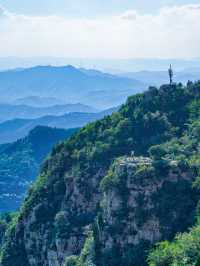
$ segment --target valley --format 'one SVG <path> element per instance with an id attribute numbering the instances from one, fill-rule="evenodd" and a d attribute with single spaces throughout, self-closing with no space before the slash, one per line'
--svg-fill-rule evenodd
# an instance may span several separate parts
<path id="1" fill-rule="evenodd" d="M 172 265 L 180 260 L 187 261 L 185 265 L 197 265 L 200 255 L 195 245 L 199 243 L 198 226 L 199 176 L 199 119 L 200 97 L 199 93 L 200 83 L 189 82 L 186 87 L 180 84 L 163 85 L 159 88 L 151 87 L 146 92 L 129 97 L 126 103 L 122 105 L 118 111 L 99 120 L 88 124 L 79 130 L 68 139 L 54 147 L 48 158 L 44 162 L 38 177 L 29 191 L 18 214 L 11 218 L 8 228 L 2 229 L 6 236 L 3 240 L 2 247 L 1 266 L 11 266 L 14 259 L 16 266 L 60 265 L 71 266 L 93 265 L 104 266 L 132 266 L 147 265 L 151 266 Z"/>
<path id="2" fill-rule="evenodd" d="M 12 212 L 18 210 L 27 192 L 31 185 L 34 181 L 39 172 L 40 167 L 43 161 L 48 154 L 51 150 L 54 145 L 61 141 L 68 138 L 78 130 L 76 129 L 71 129 L 67 130 L 51 128 L 39 126 L 33 129 L 26 137 L 10 144 L 0 145 L 0 213 L 8 212 Z"/>
<path id="3" fill-rule="evenodd" d="M 60 0 L 42 1 L 2 0 L 0 4 L 0 266 L 200 266 L 200 48 L 200 0 L 117 0 L 109 1 L 87 0 Z"/>

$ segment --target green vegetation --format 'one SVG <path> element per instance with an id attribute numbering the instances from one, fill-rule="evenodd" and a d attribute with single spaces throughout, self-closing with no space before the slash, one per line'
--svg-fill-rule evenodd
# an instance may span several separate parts
<path id="1" fill-rule="evenodd" d="M 190 103 L 188 108 L 190 116 L 188 130 L 184 133 L 182 137 L 178 139 L 176 138 L 164 144 L 159 147 L 159 151 L 162 150 L 162 154 L 168 159 L 170 158 L 177 161 L 180 166 L 184 168 L 189 166 L 194 171 L 196 178 L 193 184 L 194 187 L 198 189 L 200 188 L 200 154 L 199 150 L 200 136 L 200 103 L 199 99 L 195 99 Z M 174 241 L 170 242 L 166 241 L 157 244 L 156 248 L 151 251 L 148 258 L 148 262 L 150 266 L 196 266 L 200 265 L 200 225 L 199 227 L 200 215 L 198 210 L 197 212 L 197 224 L 187 232 L 182 234 L 177 235 Z M 152 147 L 149 152 L 152 153 Z M 197 94 L 199 90 L 195 90 Z"/>
<path id="2" fill-rule="evenodd" d="M 0 246 L 2 245 L 5 239 L 5 233 L 12 225 L 16 219 L 18 214 L 16 213 L 5 213 L 0 216 Z"/>
<path id="3" fill-rule="evenodd" d="M 174 242 L 171 243 L 167 241 L 162 242 L 158 245 L 157 246 L 155 250 L 151 252 L 148 259 L 149 263 L 149 266 L 188 266 L 188 265 L 192 266 L 196 266 L 200 265 L 200 226 L 195 226 L 197 227 L 192 228 L 189 233 L 184 233 L 179 235 L 175 238 Z"/>
<path id="4" fill-rule="evenodd" d="M 30 132 L 28 136 L 13 143 L 4 145 L 0 145 L 0 183 L 1 181 L 0 192 L 1 195 L 0 200 L 0 212 L 14 211 L 18 209 L 27 191 L 31 184 L 35 179 L 38 174 L 39 169 L 42 162 L 47 155 L 50 151 L 54 144 L 58 142 L 67 138 L 77 131 L 74 129 L 67 130 L 50 128 L 46 127 L 38 126 Z"/>
<path id="5" fill-rule="evenodd" d="M 73 256 L 66 259 L 66 266 L 88 266 L 97 261 L 100 266 L 142 265 L 149 249 L 149 243 L 138 243 L 138 245 L 130 245 L 122 250 L 119 257 L 117 246 L 106 254 L 100 252 L 101 242 L 98 232 L 107 226 L 102 218 L 100 203 L 102 199 L 102 194 L 114 188 L 118 191 L 121 198 L 126 199 L 128 192 L 125 186 L 126 175 L 115 175 L 113 162 L 119 162 L 121 157 L 129 156 L 133 150 L 136 156 L 150 156 L 152 160 L 152 165 L 141 165 L 136 170 L 133 182 L 138 182 L 142 186 L 148 177 L 153 181 L 158 182 L 163 178 L 167 176 L 169 172 L 173 175 L 177 171 L 188 174 L 194 182 L 194 187 L 199 185 L 199 146 L 200 126 L 199 119 L 200 107 L 199 103 L 200 91 L 200 82 L 196 83 L 189 83 L 185 88 L 182 84 L 165 85 L 160 88 L 150 88 L 147 92 L 130 97 L 118 112 L 99 121 L 87 125 L 69 139 L 54 147 L 50 155 L 43 165 L 40 175 L 30 190 L 19 215 L 17 235 L 15 229 L 8 237 L 2 253 L 2 266 L 10 266 L 12 261 L 16 261 L 16 266 L 29 266 L 28 255 L 30 251 L 25 244 L 28 230 L 30 229 L 26 223 L 33 213 L 37 216 L 32 228 L 36 238 L 44 228 L 48 239 L 45 249 L 56 248 L 56 244 L 60 239 L 68 241 L 70 234 L 81 232 L 81 241 L 83 237 L 83 231 L 89 225 L 96 224 L 96 232 L 89 236 L 82 251 L 78 250 L 71 253 L 81 256 Z M 176 233 L 181 233 L 172 244 L 165 242 L 159 245 L 149 256 L 149 262 L 151 266 L 181 265 L 183 264 L 167 264 L 166 256 L 171 256 L 170 260 L 177 254 L 194 254 L 198 249 L 198 231 L 195 227 L 188 233 L 183 233 L 186 229 L 194 224 L 195 217 L 190 218 L 196 207 L 196 195 L 188 180 L 184 179 L 177 182 L 177 186 L 173 186 L 172 182 L 166 182 L 150 201 L 153 205 L 153 214 L 156 214 L 161 225 L 161 231 L 166 229 L 166 240 L 172 240 Z M 116 234 L 123 235 L 129 211 L 123 203 L 120 209 L 116 210 L 112 218 L 118 220 L 114 227 L 108 229 L 112 230 L 113 241 L 117 243 Z M 140 229 L 144 219 L 149 213 L 144 211 L 142 207 L 147 204 L 141 196 L 138 200 L 141 207 L 135 213 L 138 218 L 137 225 Z M 41 258 L 41 248 L 38 244 L 34 251 L 37 258 Z M 187 247 L 181 248 L 183 241 L 189 242 L 191 238 L 191 244 Z M 182 223 L 175 217 L 180 215 L 185 217 Z M 166 228 L 173 228 L 169 233 Z M 172 224 L 177 220 L 180 224 Z M 133 236 L 137 232 L 131 232 Z"/>
<path id="6" fill-rule="evenodd" d="M 65 266 L 96 266 L 95 261 L 95 249 L 93 233 L 91 232 L 89 232 L 88 237 L 87 237 L 83 248 L 81 252 L 80 256 L 71 256 L 66 259 Z"/>

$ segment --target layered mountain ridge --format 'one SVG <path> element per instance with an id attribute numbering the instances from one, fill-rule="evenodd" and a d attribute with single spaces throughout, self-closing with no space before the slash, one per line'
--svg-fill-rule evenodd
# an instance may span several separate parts
<path id="1" fill-rule="evenodd" d="M 89 113 L 95 113 L 99 111 L 96 109 L 86 105 L 81 104 L 76 104 L 56 105 L 48 107 L 34 107 L 26 105 L 20 105 L 4 104 L 0 104 L 0 121 L 1 123 L 8 120 L 17 119 L 15 118 L 22 119 L 30 119 L 39 118 L 43 116 L 58 116 L 63 115 L 68 113 L 77 112 L 84 113 L 82 112 Z"/>
<path id="2" fill-rule="evenodd" d="M 192 186 L 199 173 L 199 147 L 200 83 L 190 83 L 185 87 L 180 84 L 164 85 L 159 88 L 151 87 L 147 92 L 130 97 L 118 112 L 86 126 L 68 140 L 60 144 L 52 151 L 51 155 L 45 162 L 39 177 L 31 189 L 23 205 L 18 217 L 12 221 L 6 234 L 1 254 L 1 266 L 11 266 L 14 260 L 15 266 L 87 266 L 91 265 L 102 266 L 138 266 L 147 264 L 148 253 L 155 243 L 162 240 L 172 240 L 177 233 L 183 232 L 195 223 L 195 215 L 200 191 Z M 152 262 L 152 265 L 163 265 Z"/>
<path id="3" fill-rule="evenodd" d="M 55 144 L 68 138 L 78 130 L 76 129 L 70 129 L 68 130 L 51 128 L 47 127 L 39 126 L 32 130 L 26 137 L 17 141 L 13 143 L 8 144 L 0 145 L 0 213 L 5 212 L 12 211 L 16 211 L 20 206 L 30 185 L 34 182 L 38 174 L 40 166 L 45 158 L 51 150 Z"/>
<path id="4" fill-rule="evenodd" d="M 112 114 L 112 112 L 117 111 L 120 107 L 115 107 L 99 112 L 95 113 L 79 112 L 73 112 L 58 116 L 48 115 L 33 119 L 14 119 L 10 120 L 0 123 L 0 144 L 11 142 L 15 141 L 26 136 L 31 130 L 37 126 L 49 126 L 47 127 L 66 129 L 81 127 L 85 125 L 90 122 L 95 121 L 102 118 L 106 115 Z"/>
<path id="5" fill-rule="evenodd" d="M 7 102 L 14 101 L 19 98 L 29 97 L 31 95 L 42 97 L 55 97 L 60 100 L 70 103 L 80 102 L 84 104 L 91 105 L 98 109 L 106 109 L 115 106 L 120 105 L 126 97 L 137 92 L 144 90 L 146 86 L 142 82 L 132 79 L 121 77 L 114 75 L 103 73 L 99 71 L 91 71 L 89 70 L 76 68 L 70 65 L 61 67 L 47 66 L 38 66 L 30 68 L 4 71 L 0 72 L 0 83 L 1 101 Z M 101 101 L 103 97 L 104 101 Z"/>

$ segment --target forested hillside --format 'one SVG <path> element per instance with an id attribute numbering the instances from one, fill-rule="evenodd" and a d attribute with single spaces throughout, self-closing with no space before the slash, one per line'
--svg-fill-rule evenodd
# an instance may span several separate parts
<path id="1" fill-rule="evenodd" d="M 115 111 L 119 109 L 119 107 L 115 107 L 96 113 L 82 113 L 78 112 L 65 114 L 66 115 L 56 116 L 46 116 L 35 119 L 15 119 L 6 121 L 2 123 L 0 123 L 0 144 L 16 141 L 16 140 L 24 137 L 34 128 L 39 125 L 51 127 L 68 129 L 73 128 L 78 128 L 83 126 L 90 122 L 95 121 L 102 118 L 106 115 L 110 114 Z"/>
<path id="2" fill-rule="evenodd" d="M 38 126 L 30 132 L 28 136 L 15 142 L 10 144 L 0 145 L 0 208 L 0 212 L 14 211 L 19 208 L 21 203 L 24 198 L 26 192 L 31 183 L 35 180 L 39 170 L 40 165 L 45 157 L 47 156 L 54 144 L 62 140 L 66 139 L 74 133 L 75 133 L 76 129 L 69 129 L 69 130 L 49 128 L 47 127 Z"/>
<path id="3" fill-rule="evenodd" d="M 8 228 L 2 244 L 1 255 L 1 266 L 12 266 L 14 260 L 15 266 L 53 266 L 57 265 L 74 266 L 141 266 L 148 264 L 152 266 L 185 265 L 198 265 L 200 254 L 198 247 L 200 240 L 198 233 L 198 224 L 191 232 L 179 236 L 172 244 L 166 241 L 151 251 L 155 244 L 163 240 L 172 241 L 178 233 L 183 233 L 196 224 L 196 212 L 200 195 L 199 190 L 199 177 L 200 149 L 199 145 L 200 121 L 200 82 L 194 83 L 188 82 L 186 88 L 180 84 L 164 85 L 159 88 L 151 87 L 147 92 L 130 97 L 120 110 L 101 120 L 87 125 L 66 141 L 53 148 L 50 156 L 45 162 L 38 178 L 30 190 L 18 216 L 13 219 Z M 180 261 L 178 255 L 183 260 L 183 264 L 176 264 Z"/>

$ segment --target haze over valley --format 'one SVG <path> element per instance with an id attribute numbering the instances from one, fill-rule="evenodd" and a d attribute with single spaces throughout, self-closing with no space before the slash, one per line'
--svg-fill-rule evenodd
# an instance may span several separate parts
<path id="1" fill-rule="evenodd" d="M 0 266 L 200 266 L 200 45 L 200 0 L 110 0 L 62 0 L 40 1 L 2 0 L 0 4 Z"/>
<path id="2" fill-rule="evenodd" d="M 18 69 L 0 72 L 0 84 L 1 102 L 11 102 L 15 101 L 19 98 L 34 96 L 41 97 L 53 97 L 66 102 L 66 104 L 75 103 L 79 103 L 92 106 L 97 109 L 104 109 L 119 105 L 126 99 L 126 97 L 137 92 L 143 91 L 147 86 L 141 82 L 136 80 L 109 74 L 94 70 L 79 69 L 72 66 L 57 67 L 49 66 L 36 66 L 36 67 L 25 69 Z"/>

